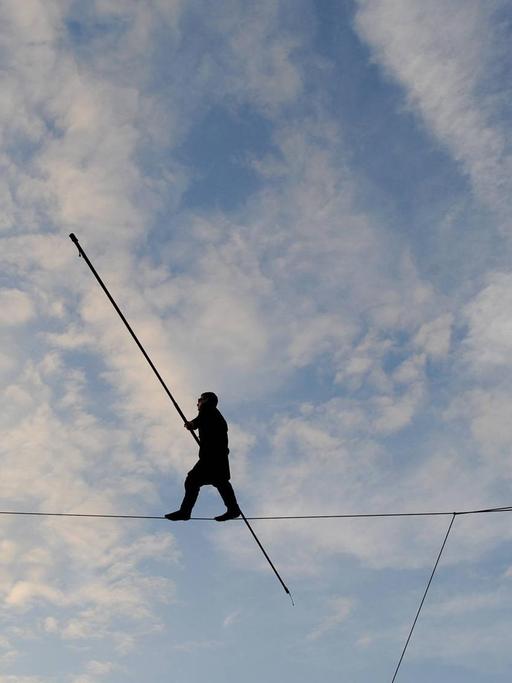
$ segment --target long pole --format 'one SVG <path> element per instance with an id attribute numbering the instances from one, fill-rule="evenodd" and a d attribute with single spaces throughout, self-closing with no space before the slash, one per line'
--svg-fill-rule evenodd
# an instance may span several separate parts
<path id="1" fill-rule="evenodd" d="M 94 267 L 80 244 L 75 234 L 71 233 L 69 237 L 76 246 L 80 256 L 84 259 L 94 276 L 126 327 L 141 352 L 153 371 L 173 405 L 184 422 L 187 422 L 186 418 L 180 407 L 174 398 L 171 392 L 138 338 L 122 312 Z M 242 511 L 241 515 L 245 523 L 286 593 L 290 596 L 293 605 L 293 600 L 290 592 L 255 533 Z M 199 439 L 193 431 L 188 430 L 199 446 Z"/>

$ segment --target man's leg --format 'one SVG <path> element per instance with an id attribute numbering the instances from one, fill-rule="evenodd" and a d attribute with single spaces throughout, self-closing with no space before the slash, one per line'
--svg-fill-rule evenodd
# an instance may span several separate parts
<path id="1" fill-rule="evenodd" d="M 224 521 L 237 518 L 241 514 L 232 485 L 228 480 L 214 483 L 218 490 L 227 508 L 227 512 L 214 518 L 218 521 Z"/>
<path id="2" fill-rule="evenodd" d="M 193 469 L 187 475 L 184 485 L 185 489 L 185 494 L 181 505 L 180 510 L 190 517 L 193 508 L 197 500 L 202 483 L 201 478 Z"/>
<path id="3" fill-rule="evenodd" d="M 199 471 L 194 467 L 188 474 L 184 484 L 185 490 L 185 494 L 179 510 L 175 512 L 165 515 L 166 518 L 172 521 L 186 520 L 190 519 L 191 513 L 197 499 L 201 485 L 204 483 Z"/>

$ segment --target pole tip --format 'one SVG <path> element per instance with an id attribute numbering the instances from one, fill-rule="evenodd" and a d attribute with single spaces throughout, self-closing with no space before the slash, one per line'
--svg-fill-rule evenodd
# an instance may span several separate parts
<path id="1" fill-rule="evenodd" d="M 74 233 L 70 233 L 69 236 L 72 241 L 77 245 L 78 245 L 78 240 L 75 234 Z"/>

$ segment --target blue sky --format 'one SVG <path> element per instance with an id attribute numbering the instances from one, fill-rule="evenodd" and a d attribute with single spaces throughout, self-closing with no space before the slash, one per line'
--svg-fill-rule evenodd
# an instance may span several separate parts
<path id="1" fill-rule="evenodd" d="M 215 390 L 229 424 L 233 483 L 247 516 L 450 510 L 510 505 L 510 427 L 512 338 L 510 83 L 510 8 L 504 0 L 227 1 L 7 0 L 1 6 L 0 366 L 3 394 L 0 495 L 2 510 L 161 515 L 176 508 L 197 449 L 67 235 L 73 231 L 113 293 L 189 418 L 201 391 Z M 239 682 L 269 680 L 367 683 L 390 680 L 450 518 L 258 521 L 254 527 L 294 594 L 293 608 L 242 523 L 3 517 L 0 539 L 0 683 Z M 508 513 L 457 518 L 398 680 L 503 683 L 510 679 L 511 540 Z M 198 517 L 223 511 L 216 491 L 204 489 L 196 507 Z"/>

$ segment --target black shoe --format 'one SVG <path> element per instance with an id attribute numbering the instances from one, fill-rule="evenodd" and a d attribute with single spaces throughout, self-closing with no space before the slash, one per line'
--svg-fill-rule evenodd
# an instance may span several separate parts
<path id="1" fill-rule="evenodd" d="M 190 513 L 185 512 L 181 510 L 177 510 L 177 511 L 171 513 L 165 514 L 165 518 L 171 521 L 186 521 L 190 519 Z"/>
<path id="2" fill-rule="evenodd" d="M 228 510 L 223 514 L 215 517 L 214 519 L 219 522 L 221 522 L 229 520 L 238 518 L 241 514 L 241 512 L 239 508 L 235 508 L 235 509 Z"/>

